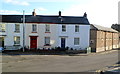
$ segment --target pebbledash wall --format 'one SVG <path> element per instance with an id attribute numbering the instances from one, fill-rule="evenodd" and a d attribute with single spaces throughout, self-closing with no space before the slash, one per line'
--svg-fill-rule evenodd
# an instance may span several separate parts
<path id="1" fill-rule="evenodd" d="M 40 15 L 36 15 L 35 11 L 34 10 L 32 15 L 25 15 L 25 22 L 26 20 L 25 27 L 25 46 L 30 48 L 32 47 L 30 46 L 35 44 L 35 49 L 42 48 L 52 48 L 60 46 L 61 47 L 69 47 L 80 50 L 80 49 L 84 49 L 88 47 L 89 47 L 90 31 L 90 26 L 89 22 L 87 18 L 87 14 L 85 12 L 83 16 L 61 16 L 61 12 L 59 12 L 59 15 L 51 16 Z M 6 35 L 4 37 L 4 46 L 17 46 L 22 47 L 23 45 L 23 24 L 21 19 L 24 17 L 21 15 L 2 15 L 1 14 L 2 18 L 1 24 L 5 24 L 6 28 Z M 18 45 L 14 45 L 14 36 L 19 36 L 20 38 L 20 44 Z M 19 24 L 20 26 L 20 31 L 19 33 L 15 33 L 15 24 Z M 45 45 L 45 37 L 49 37 L 50 39 L 50 45 Z M 50 31 L 48 32 L 45 31 L 46 27 L 46 25 L 49 25 L 50 29 Z M 79 31 L 77 32 L 75 32 L 75 26 L 78 25 L 79 27 Z M 62 25 L 65 25 L 66 29 L 66 30 L 64 33 L 62 30 Z M 33 32 L 33 25 L 36 25 L 36 32 Z M 77 37 L 79 41 L 78 41 L 76 46 L 74 41 Z M 1 37 L 3 37 L 3 33 L 2 31 Z M 33 46 L 32 48 L 34 48 Z"/>

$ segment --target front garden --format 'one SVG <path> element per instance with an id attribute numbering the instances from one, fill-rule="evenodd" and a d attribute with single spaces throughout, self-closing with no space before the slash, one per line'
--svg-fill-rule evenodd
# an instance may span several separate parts
<path id="1" fill-rule="evenodd" d="M 60 55 L 71 54 L 77 54 L 84 53 L 88 53 L 88 50 L 87 49 L 81 50 L 79 50 L 67 47 L 65 48 L 57 47 L 53 48 L 49 48 L 45 49 L 46 48 L 38 49 L 30 49 L 25 47 L 24 49 L 24 53 L 23 50 L 23 48 L 21 48 L 17 50 L 6 50 L 2 53 L 18 54 L 18 55 L 21 54 L 35 54 L 48 55 L 58 55 L 56 54 Z"/>

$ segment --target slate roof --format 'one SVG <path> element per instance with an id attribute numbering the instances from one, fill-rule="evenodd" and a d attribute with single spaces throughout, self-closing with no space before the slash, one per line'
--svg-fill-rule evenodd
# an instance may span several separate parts
<path id="1" fill-rule="evenodd" d="M 25 19 L 26 23 L 48 23 L 61 24 L 59 23 L 66 24 L 81 24 L 90 25 L 90 24 L 87 18 L 83 16 L 82 17 L 78 16 L 63 16 L 59 17 L 58 15 L 54 16 L 44 15 L 35 15 L 37 16 L 29 15 L 25 15 Z M 11 23 L 22 23 L 22 21 L 23 15 L 0 15 L 0 18 L 3 18 L 1 19 L 0 20 L 0 22 Z"/>
<path id="2" fill-rule="evenodd" d="M 111 28 L 104 27 L 99 25 L 91 24 L 91 29 L 94 30 L 99 30 L 111 32 L 119 32 Z"/>

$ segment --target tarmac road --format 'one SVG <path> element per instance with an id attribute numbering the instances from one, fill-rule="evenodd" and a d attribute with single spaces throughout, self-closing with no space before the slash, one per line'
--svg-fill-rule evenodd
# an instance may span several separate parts
<path id="1" fill-rule="evenodd" d="M 118 50 L 111 50 L 113 51 L 108 51 L 99 53 L 91 54 L 82 54 L 74 56 L 58 55 L 18 55 L 14 56 L 8 55 L 3 55 L 2 58 L 2 71 L 5 72 L 87 72 L 100 69 L 104 68 L 108 66 L 113 65 L 118 62 Z"/>

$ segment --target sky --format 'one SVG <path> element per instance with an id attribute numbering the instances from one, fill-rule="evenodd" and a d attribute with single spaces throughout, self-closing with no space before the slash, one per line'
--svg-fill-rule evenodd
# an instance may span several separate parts
<path id="1" fill-rule="evenodd" d="M 117 24 L 118 22 L 118 4 L 119 0 L 0 0 L 0 14 L 5 14 L 10 15 L 14 14 L 17 15 L 21 15 L 23 14 L 23 10 L 25 10 L 25 14 L 27 15 L 31 15 L 34 8 L 36 10 L 36 14 L 39 15 L 58 15 L 59 10 L 60 11 L 62 12 L 62 16 L 84 16 L 82 15 L 86 12 L 87 13 L 87 17 L 90 23 L 91 24 L 95 24 L 100 25 L 106 27 L 111 27 L 112 24 Z"/>

